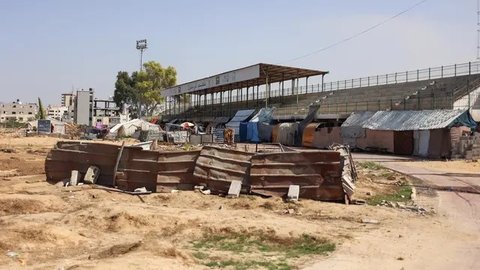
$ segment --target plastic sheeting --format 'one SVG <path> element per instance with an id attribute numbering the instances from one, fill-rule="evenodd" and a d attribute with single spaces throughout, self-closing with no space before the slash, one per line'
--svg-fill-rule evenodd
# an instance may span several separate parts
<path id="1" fill-rule="evenodd" d="M 267 128 L 262 130 L 267 132 L 267 134 L 263 134 L 264 139 L 260 139 L 260 127 L 271 122 L 272 116 L 275 108 L 263 108 L 259 110 L 259 112 L 248 122 L 244 122 L 240 123 L 239 132 L 240 132 L 239 136 L 240 142 L 247 142 L 258 143 L 262 141 L 270 141 L 270 139 L 265 137 L 269 136 Z M 271 138 L 271 131 L 270 136 Z"/>

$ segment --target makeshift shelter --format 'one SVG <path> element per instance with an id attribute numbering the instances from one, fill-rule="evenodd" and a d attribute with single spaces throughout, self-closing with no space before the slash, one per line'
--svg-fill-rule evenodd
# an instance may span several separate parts
<path id="1" fill-rule="evenodd" d="M 381 111 L 377 112 L 366 121 L 363 127 L 367 129 L 366 134 L 366 142 L 367 148 L 378 149 L 397 154 L 412 154 L 424 157 L 434 158 L 451 157 L 451 139 L 450 128 L 454 127 L 463 126 L 470 128 L 476 128 L 476 124 L 473 120 L 468 110 L 426 110 L 424 111 Z"/>
<path id="2" fill-rule="evenodd" d="M 341 128 L 341 135 L 343 144 L 348 145 L 352 149 L 357 148 L 361 149 L 365 149 L 366 132 L 363 126 L 368 119 L 376 113 L 368 110 L 363 112 L 354 112 L 342 123 Z"/>
<path id="3" fill-rule="evenodd" d="M 264 127 L 264 125 L 268 125 L 271 121 L 275 108 L 263 108 L 259 110 L 259 112 L 249 121 L 240 123 L 239 136 L 240 142 L 252 142 L 257 143 L 262 141 L 261 137 L 265 139 L 270 134 L 271 137 L 271 131 L 269 132 L 267 128 Z M 267 133 L 260 135 L 260 131 Z M 262 125 L 262 129 L 258 128 Z"/>
<path id="4" fill-rule="evenodd" d="M 208 124 L 206 129 L 206 133 L 209 134 L 209 133 L 213 134 L 215 139 L 219 140 L 223 140 L 224 135 L 223 133 L 225 129 L 225 124 L 231 119 L 228 117 L 216 117 L 213 121 Z"/>
<path id="5" fill-rule="evenodd" d="M 249 110 L 239 110 L 231 120 L 227 123 L 225 124 L 226 128 L 230 128 L 234 130 L 235 141 L 238 141 L 240 137 L 240 123 L 243 122 L 247 121 L 251 118 L 252 114 L 256 111 L 253 109 Z"/>
<path id="6" fill-rule="evenodd" d="M 323 148 L 327 148 L 333 144 L 337 143 L 341 143 L 342 141 L 340 133 L 340 127 L 334 126 L 330 123 L 309 123 L 303 131 L 302 145 L 306 147 Z"/>
<path id="7" fill-rule="evenodd" d="M 289 146 L 294 146 L 296 141 L 296 137 L 298 136 L 298 123 L 282 123 L 275 126 L 272 131 L 272 141 L 276 143 L 278 143 Z"/>
<path id="8" fill-rule="evenodd" d="M 117 137 L 128 137 L 133 136 L 135 135 L 137 131 L 160 130 L 160 126 L 155 124 L 153 124 L 141 119 L 135 119 L 127 122 L 118 124 L 111 128 L 108 135 L 106 136 Z M 139 131 L 138 134 L 139 136 Z"/>

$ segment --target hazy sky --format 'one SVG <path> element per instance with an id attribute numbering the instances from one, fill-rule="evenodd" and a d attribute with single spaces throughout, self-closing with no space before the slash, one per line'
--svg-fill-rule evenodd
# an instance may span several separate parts
<path id="1" fill-rule="evenodd" d="M 293 62 L 284 61 L 321 48 L 365 29 L 415 4 L 420 0 L 262 0 L 227 1 L 223 0 L 132 1 L 120 0 L 68 0 L 0 0 L 0 101 L 8 102 L 18 98 L 25 101 L 35 101 L 38 95 L 48 104 L 60 104 L 60 93 L 77 89 L 93 87 L 98 98 L 105 98 L 113 94 L 116 73 L 121 70 L 134 71 L 139 67 L 139 54 L 135 48 L 135 40 L 147 38 L 149 45 L 144 58 L 176 67 L 180 83 L 260 62 L 277 63 L 331 71 L 325 81 L 350 78 L 473 61 L 476 56 L 476 0 L 429 0 L 413 10 L 358 38 L 325 51 Z"/>

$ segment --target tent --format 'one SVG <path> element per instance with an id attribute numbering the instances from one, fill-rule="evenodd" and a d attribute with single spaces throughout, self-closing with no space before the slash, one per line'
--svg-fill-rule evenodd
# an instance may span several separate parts
<path id="1" fill-rule="evenodd" d="M 240 123 L 239 133 L 240 132 L 239 136 L 240 142 L 250 142 L 257 143 L 263 141 L 268 141 L 271 136 L 271 131 L 264 125 L 268 125 L 271 121 L 273 113 L 276 108 L 263 108 L 259 110 L 259 112 L 249 121 Z M 260 135 L 260 131 L 264 132 L 264 134 Z M 258 128 L 262 125 L 262 129 Z"/>
<path id="2" fill-rule="evenodd" d="M 230 128 L 234 130 L 235 141 L 238 141 L 240 137 L 240 123 L 243 122 L 247 121 L 252 115 L 255 111 L 256 110 L 252 109 L 250 110 L 239 110 L 231 120 L 227 123 L 226 124 L 226 128 Z"/>
<path id="3" fill-rule="evenodd" d="M 106 136 L 119 137 L 129 137 L 133 135 L 138 130 L 146 131 L 151 130 L 160 130 L 160 126 L 155 124 L 153 124 L 141 119 L 134 119 L 127 122 L 118 124 L 111 128 L 108 135 Z"/>

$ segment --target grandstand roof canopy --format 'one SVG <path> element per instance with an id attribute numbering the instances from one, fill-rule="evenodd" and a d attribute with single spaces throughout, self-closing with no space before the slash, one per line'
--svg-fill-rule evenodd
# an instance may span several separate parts
<path id="1" fill-rule="evenodd" d="M 167 89 L 161 94 L 164 96 L 173 96 L 188 93 L 195 93 L 199 94 L 208 93 L 212 93 L 262 85 L 269 83 L 274 83 L 294 79 L 328 74 L 328 71 L 323 71 L 292 67 L 261 63 L 260 63 L 254 65 L 226 72 L 201 79 L 178 85 Z"/>

